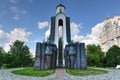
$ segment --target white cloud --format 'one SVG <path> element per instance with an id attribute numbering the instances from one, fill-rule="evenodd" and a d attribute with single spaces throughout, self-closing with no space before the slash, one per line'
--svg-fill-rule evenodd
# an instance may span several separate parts
<path id="1" fill-rule="evenodd" d="M 30 32 L 26 32 L 25 29 L 20 28 L 16 28 L 8 34 L 8 38 L 10 39 L 10 42 L 14 42 L 16 40 L 24 41 L 28 41 L 28 40 L 27 36 L 28 38 L 31 33 Z"/>
<path id="2" fill-rule="evenodd" d="M 13 3 L 17 3 L 19 1 L 17 0 L 8 0 Z"/>
<path id="3" fill-rule="evenodd" d="M 13 14 L 12 18 L 15 20 L 19 20 L 20 16 L 24 15 L 28 12 L 27 11 L 22 9 L 15 6 L 11 6 L 9 9 Z"/>
<path id="4" fill-rule="evenodd" d="M 73 36 L 79 33 L 80 32 L 79 28 L 81 25 L 82 24 L 77 24 L 73 22 L 70 24 L 71 30 L 71 35 Z"/>
<path id="5" fill-rule="evenodd" d="M 45 33 L 45 39 L 47 39 L 50 35 L 50 24 L 49 27 L 47 31 Z"/>
<path id="6" fill-rule="evenodd" d="M 38 28 L 41 29 L 42 29 L 48 26 L 48 21 L 44 21 L 46 22 L 38 22 Z"/>
<path id="7" fill-rule="evenodd" d="M 0 42 L 2 42 L 6 41 L 7 37 L 7 33 L 6 33 L 2 30 L 0 28 Z"/>
<path id="8" fill-rule="evenodd" d="M 50 33 L 50 27 L 45 33 L 45 38 L 49 37 Z"/>
<path id="9" fill-rule="evenodd" d="M 98 23 L 98 24 L 94 26 L 91 30 L 91 33 L 86 35 L 86 36 L 79 35 L 75 35 L 73 38 L 74 41 L 78 41 L 83 42 L 87 45 L 90 44 L 99 44 L 99 35 L 102 31 L 103 25 L 103 23 Z"/>
<path id="10" fill-rule="evenodd" d="M 21 28 L 16 28 L 9 33 L 7 33 L 2 30 L 0 30 L 0 38 L 1 46 L 3 43 L 4 50 L 7 51 L 10 49 L 10 44 L 11 46 L 13 42 L 17 40 L 24 41 L 25 42 L 29 41 L 28 38 L 31 33 L 32 32 L 27 32 L 25 29 Z"/>

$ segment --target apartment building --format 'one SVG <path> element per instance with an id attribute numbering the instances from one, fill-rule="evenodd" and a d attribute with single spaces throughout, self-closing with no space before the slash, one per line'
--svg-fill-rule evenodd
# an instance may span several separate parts
<path id="1" fill-rule="evenodd" d="M 120 16 L 116 16 L 112 18 L 110 18 L 108 17 L 104 22 L 103 29 L 100 35 L 100 45 L 103 51 L 106 52 L 111 46 L 116 45 L 120 47 Z"/>

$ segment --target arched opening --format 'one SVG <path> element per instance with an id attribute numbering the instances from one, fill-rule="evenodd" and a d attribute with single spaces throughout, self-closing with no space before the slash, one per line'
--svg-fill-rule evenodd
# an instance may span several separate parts
<path id="1" fill-rule="evenodd" d="M 58 26 L 63 26 L 63 20 L 61 19 L 59 19 Z"/>

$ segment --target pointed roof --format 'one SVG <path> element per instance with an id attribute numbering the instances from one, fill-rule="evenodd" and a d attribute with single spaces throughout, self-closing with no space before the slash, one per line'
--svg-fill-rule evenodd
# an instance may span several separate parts
<path id="1" fill-rule="evenodd" d="M 66 9 L 64 5 L 63 5 L 61 1 L 57 7 L 56 5 L 56 8 L 60 6 L 64 7 Z"/>

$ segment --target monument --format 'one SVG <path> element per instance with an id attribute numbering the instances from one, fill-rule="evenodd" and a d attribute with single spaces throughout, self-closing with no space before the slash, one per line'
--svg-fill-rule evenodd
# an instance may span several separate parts
<path id="1" fill-rule="evenodd" d="M 55 68 L 64 67 L 70 69 L 87 69 L 86 59 L 85 48 L 85 44 L 83 43 L 73 43 L 71 42 L 71 38 L 70 21 L 70 17 L 67 17 L 65 13 L 65 8 L 66 10 L 65 6 L 60 3 L 56 8 L 56 15 L 52 17 L 51 18 L 51 22 L 50 37 L 50 41 L 45 43 L 43 43 L 37 42 L 36 45 L 36 53 L 34 67 L 35 70 L 52 69 Z"/>

